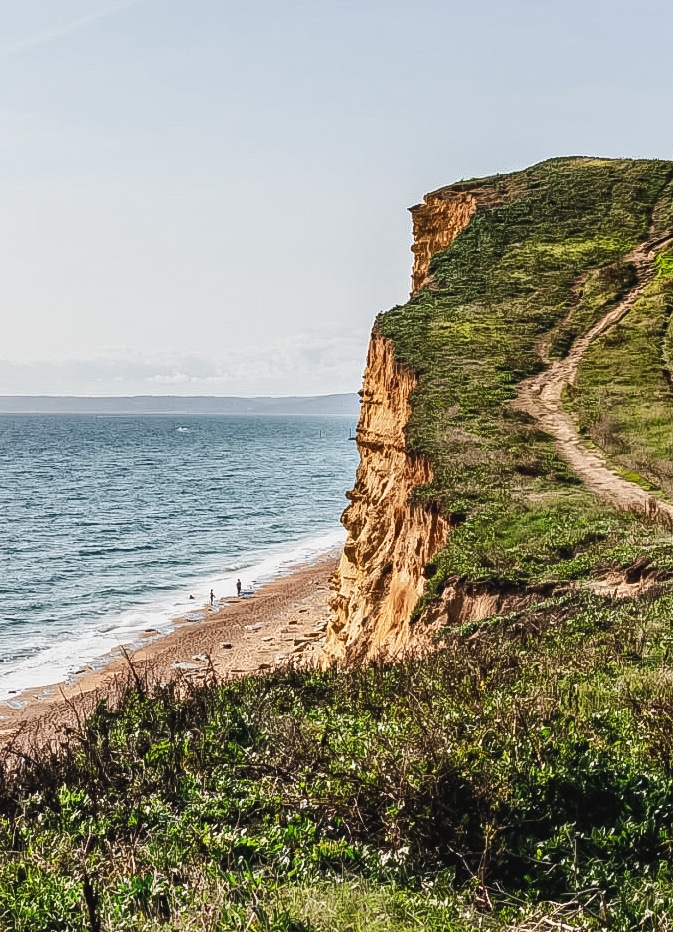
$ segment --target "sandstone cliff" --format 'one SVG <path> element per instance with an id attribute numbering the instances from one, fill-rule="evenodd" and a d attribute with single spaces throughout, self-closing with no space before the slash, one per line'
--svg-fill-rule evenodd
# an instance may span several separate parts
<path id="1" fill-rule="evenodd" d="M 349 533 L 334 581 L 333 613 L 325 648 L 326 662 L 350 662 L 357 659 L 399 655 L 411 646 L 410 616 L 425 588 L 424 570 L 434 553 L 444 544 L 450 523 L 434 510 L 413 501 L 413 490 L 431 481 L 433 473 L 428 459 L 414 455 L 407 449 L 406 428 L 411 411 L 410 396 L 417 382 L 414 374 L 396 361 L 392 344 L 374 330 L 370 344 L 362 392 L 362 405 L 357 434 L 360 461 L 354 489 L 347 495 L 351 502 L 341 520 Z M 449 246 L 467 225 L 479 207 L 495 203 L 501 195 L 499 179 L 443 188 L 426 195 L 422 204 L 411 208 L 414 238 L 413 292 L 430 283 L 428 268 L 432 255 Z M 423 639 L 423 634 L 415 639 L 417 646 Z"/>
<path id="2" fill-rule="evenodd" d="M 413 490 L 431 481 L 433 473 L 428 459 L 414 455 L 407 449 L 406 428 L 411 411 L 410 396 L 416 384 L 415 375 L 396 361 L 392 344 L 374 330 L 371 339 L 365 371 L 357 438 L 360 460 L 354 489 L 347 496 L 351 502 L 341 520 L 349 533 L 334 581 L 333 614 L 325 646 L 325 662 L 350 662 L 357 659 L 398 656 L 410 646 L 410 617 L 425 588 L 424 568 L 445 541 L 450 524 L 434 510 L 413 501 Z M 422 204 L 411 207 L 414 237 L 413 291 L 429 283 L 427 276 L 429 261 L 436 252 L 449 246 L 469 222 L 480 204 L 492 204 L 497 196 L 493 188 L 481 186 L 469 190 L 441 189 L 426 196 Z"/>
<path id="3" fill-rule="evenodd" d="M 412 273 L 412 294 L 432 281 L 428 278 L 428 266 L 433 255 L 451 245 L 456 236 L 467 226 L 470 220 L 480 206 L 493 205 L 503 196 L 502 188 L 507 186 L 507 179 L 497 179 L 499 184 L 490 184 L 483 182 L 442 188 L 426 195 L 422 203 L 410 208 L 413 226 L 413 244 L 411 249 L 414 254 L 414 261 Z"/>
<path id="4" fill-rule="evenodd" d="M 325 649 L 325 661 L 349 662 L 380 656 L 393 657 L 429 644 L 434 629 L 474 622 L 523 604 L 540 581 L 554 576 L 554 566 L 583 546 L 587 495 L 569 474 L 575 462 L 559 463 L 563 448 L 517 413 L 516 397 L 540 370 L 540 335 L 546 327 L 560 357 L 574 341 L 584 351 L 599 331 L 581 329 L 605 308 L 608 325 L 615 315 L 614 272 L 643 252 L 642 289 L 656 280 L 651 250 L 670 248 L 672 163 L 574 157 L 547 161 L 515 174 L 464 182 L 433 192 L 411 210 L 414 233 L 413 299 L 379 318 L 372 337 L 365 375 L 357 440 L 361 459 L 350 504 L 342 519 L 349 534 L 334 582 L 333 614 Z M 434 482 L 433 497 L 460 526 L 454 531 L 441 512 L 423 505 L 413 491 Z M 410 621 L 433 562 L 433 599 L 417 623 Z M 641 291 L 634 290 L 631 303 L 620 303 L 617 316 L 632 307 Z M 662 307 L 668 299 L 660 282 L 656 296 Z M 413 401 L 413 449 L 407 443 Z M 584 294 L 589 271 L 598 283 Z M 619 231 L 605 248 L 605 229 Z M 668 396 L 668 387 L 659 385 L 657 399 Z M 435 483 L 432 463 L 440 467 Z M 496 535 L 494 521 L 505 530 Z"/>
<path id="5" fill-rule="evenodd" d="M 348 494 L 351 504 L 342 518 L 348 534 L 336 577 L 335 593 L 332 601 L 333 617 L 328 633 L 325 651 L 329 660 L 346 661 L 382 655 L 393 655 L 404 650 L 408 640 L 410 615 L 424 588 L 423 568 L 445 538 L 448 524 L 440 515 L 411 500 L 413 490 L 431 480 L 431 469 L 426 459 L 413 456 L 407 449 L 405 431 L 410 412 L 410 395 L 415 385 L 415 376 L 395 361 L 392 345 L 376 332 L 372 335 L 365 374 L 357 439 L 361 459 L 354 490 Z"/>

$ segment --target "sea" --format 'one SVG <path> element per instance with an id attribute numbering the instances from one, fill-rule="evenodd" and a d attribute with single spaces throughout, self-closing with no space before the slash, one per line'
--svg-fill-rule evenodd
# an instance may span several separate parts
<path id="1" fill-rule="evenodd" d="M 217 600 L 236 596 L 236 579 L 241 579 L 244 596 L 251 597 L 259 585 L 339 547 L 346 535 L 338 520 L 346 504 L 345 492 L 353 485 L 357 460 L 352 418 L 300 416 L 107 416 L 61 415 L 0 415 L 0 702 L 15 707 L 20 691 L 72 679 L 86 667 L 102 666 L 122 644 L 132 649 L 151 636 L 169 633 L 178 617 L 205 618 L 211 588 Z"/>

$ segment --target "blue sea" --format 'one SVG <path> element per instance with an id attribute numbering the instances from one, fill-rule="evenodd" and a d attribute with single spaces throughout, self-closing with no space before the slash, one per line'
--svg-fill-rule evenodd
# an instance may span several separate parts
<path id="1" fill-rule="evenodd" d="M 200 617 L 212 587 L 217 598 L 235 595 L 235 582 L 239 576 L 247 593 L 290 567 L 338 547 L 345 537 L 338 519 L 346 503 L 344 494 L 353 484 L 357 458 L 356 445 L 348 440 L 353 419 L 339 417 L 0 415 L 0 702 L 23 690 L 66 679 L 87 664 L 95 666 L 120 645 L 137 645 L 148 631 L 167 633 L 178 616 Z"/>

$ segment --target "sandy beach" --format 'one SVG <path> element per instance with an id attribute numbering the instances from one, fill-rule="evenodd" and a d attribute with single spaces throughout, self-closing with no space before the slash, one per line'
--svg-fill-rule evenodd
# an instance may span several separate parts
<path id="1" fill-rule="evenodd" d="M 183 679 L 199 682 L 210 674 L 222 679 L 268 670 L 285 663 L 313 664 L 322 649 L 329 616 L 329 580 L 336 566 L 337 552 L 332 552 L 314 563 L 298 567 L 290 574 L 266 584 L 249 597 L 216 599 L 213 608 L 205 606 L 194 613 L 203 620 L 176 619 L 176 629 L 164 637 L 152 640 L 153 631 L 147 630 L 148 643 L 127 656 L 117 655 L 101 669 L 86 668 L 71 683 L 60 683 L 29 690 L 11 700 L 11 705 L 0 703 L 0 742 L 8 753 L 12 746 L 25 748 L 37 744 L 57 744 L 90 713 L 99 699 L 107 697 L 113 702 L 128 679 L 132 667 L 136 674 L 151 683 Z"/>

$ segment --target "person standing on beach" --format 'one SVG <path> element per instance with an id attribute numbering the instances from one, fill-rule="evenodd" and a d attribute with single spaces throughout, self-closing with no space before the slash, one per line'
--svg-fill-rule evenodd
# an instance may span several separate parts
<path id="1" fill-rule="evenodd" d="M 237 596 L 239 597 L 241 596 L 242 586 L 240 579 L 237 579 L 236 585 L 237 591 Z"/>
<path id="2" fill-rule="evenodd" d="M 214 592 L 212 588 L 211 587 L 210 594 L 210 604 L 212 608 L 214 601 Z"/>

